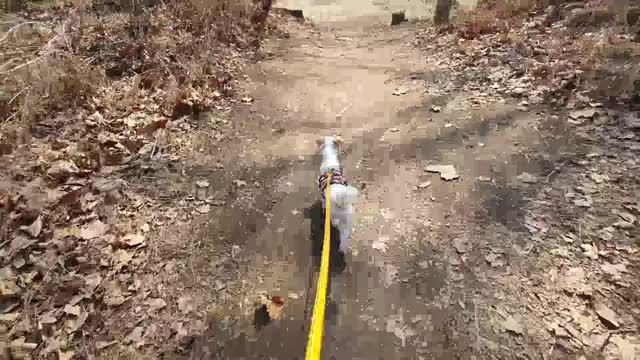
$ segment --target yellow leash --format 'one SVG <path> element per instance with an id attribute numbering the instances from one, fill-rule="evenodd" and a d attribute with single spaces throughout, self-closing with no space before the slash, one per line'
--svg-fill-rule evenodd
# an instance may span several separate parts
<path id="1" fill-rule="evenodd" d="M 330 172 L 327 179 L 326 196 L 326 209 L 325 226 L 320 270 L 310 330 L 305 359 L 308 360 L 319 360 L 322 346 L 327 287 L 328 283 L 329 258 L 330 248 L 330 232 L 331 228 L 330 217 L 331 206 L 330 197 L 330 187 L 331 179 L 333 174 Z"/>

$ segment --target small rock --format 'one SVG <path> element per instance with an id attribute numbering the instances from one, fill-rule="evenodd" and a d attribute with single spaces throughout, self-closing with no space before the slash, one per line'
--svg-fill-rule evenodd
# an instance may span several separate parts
<path id="1" fill-rule="evenodd" d="M 441 112 L 441 106 L 432 105 L 431 107 L 431 111 L 437 113 Z"/>
<path id="2" fill-rule="evenodd" d="M 493 180 L 489 177 L 481 176 L 478 176 L 476 179 L 480 182 L 490 182 Z"/>

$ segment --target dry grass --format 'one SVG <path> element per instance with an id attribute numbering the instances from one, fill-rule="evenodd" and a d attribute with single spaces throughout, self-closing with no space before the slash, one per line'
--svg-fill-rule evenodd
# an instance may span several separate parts
<path id="1" fill-rule="evenodd" d="M 174 0 L 155 8 L 137 8 L 129 14 L 106 16 L 95 13 L 90 6 L 92 0 L 73 0 L 71 11 L 62 8 L 63 15 L 20 41 L 0 41 L 1 58 L 0 75 L 0 124 L 4 133 L 7 123 L 12 122 L 27 130 L 35 123 L 62 110 L 85 106 L 90 98 L 114 80 L 132 77 L 136 87 L 163 88 L 168 92 L 167 106 L 172 107 L 198 89 L 208 92 L 228 90 L 227 85 L 235 69 L 221 71 L 221 49 L 230 43 L 238 49 L 248 49 L 258 45 L 266 16 L 264 9 L 265 0 Z"/>
<path id="2" fill-rule="evenodd" d="M 540 9 L 544 4 L 544 0 L 486 0 L 480 1 L 477 8 L 470 10 L 461 10 L 456 16 L 454 20 L 454 26 L 460 29 L 462 36 L 466 38 L 475 38 L 483 34 L 500 33 L 507 32 L 510 27 L 518 26 L 522 21 L 523 16 L 535 9 Z"/>

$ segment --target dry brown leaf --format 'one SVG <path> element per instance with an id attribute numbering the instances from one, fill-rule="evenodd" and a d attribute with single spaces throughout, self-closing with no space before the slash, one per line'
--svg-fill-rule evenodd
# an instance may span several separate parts
<path id="1" fill-rule="evenodd" d="M 504 329 L 510 332 L 512 332 L 516 334 L 522 335 L 524 331 L 522 324 L 515 319 L 515 318 L 511 316 L 507 316 L 507 318 L 501 323 Z"/>
<path id="2" fill-rule="evenodd" d="M 43 219 L 42 215 L 39 215 L 33 223 L 28 226 L 24 226 L 20 228 L 34 238 L 37 238 L 41 232 L 43 227 Z"/>
<path id="3" fill-rule="evenodd" d="M 58 351 L 58 360 L 72 360 L 75 355 L 75 351 L 71 350 L 67 350 L 69 351 Z"/>
<path id="4" fill-rule="evenodd" d="M 195 307 L 194 304 L 193 298 L 187 295 L 183 296 L 178 299 L 178 307 L 181 312 L 185 314 L 187 314 L 193 311 Z"/>
<path id="5" fill-rule="evenodd" d="M 429 165 L 425 167 L 425 171 L 433 173 L 439 173 L 441 178 L 446 181 L 454 180 L 460 178 L 454 166 L 452 165 Z"/>
<path id="6" fill-rule="evenodd" d="M 147 300 L 147 304 L 150 308 L 150 310 L 154 311 L 162 309 L 165 307 L 166 307 L 166 303 L 163 299 L 157 298 L 153 298 L 155 299 L 151 299 Z"/>
<path id="7" fill-rule="evenodd" d="M 116 271 L 119 271 L 130 263 L 134 256 L 134 253 L 121 249 L 118 249 L 113 255 L 113 261 L 114 267 Z"/>
<path id="8" fill-rule="evenodd" d="M 0 322 L 9 322 L 9 323 L 14 321 L 21 315 L 18 313 L 10 313 L 6 314 L 0 314 Z"/>
<path id="9" fill-rule="evenodd" d="M 125 247 L 134 247 L 142 245 L 145 243 L 145 239 L 144 235 L 140 234 L 128 234 L 124 236 L 119 240 L 119 242 L 120 246 Z"/>
<path id="10" fill-rule="evenodd" d="M 610 342 L 616 345 L 618 349 L 620 360 L 636 360 L 636 351 L 638 350 L 634 344 L 621 337 L 620 335 L 615 335 L 611 338 Z"/>
<path id="11" fill-rule="evenodd" d="M 78 316 L 79 316 L 82 310 L 81 309 L 79 305 L 73 306 L 69 304 L 68 304 L 64 307 L 63 311 L 67 314 L 73 315 L 77 317 Z"/>
<path id="12" fill-rule="evenodd" d="M 87 311 L 81 310 L 79 315 L 78 315 L 76 319 L 74 319 L 68 320 L 65 324 L 67 328 L 68 333 L 73 333 L 79 330 L 84 324 L 88 318 L 88 314 L 89 315 Z"/>
<path id="13" fill-rule="evenodd" d="M 597 304 L 593 307 L 596 313 L 604 324 L 609 328 L 616 329 L 620 327 L 620 321 L 616 313 L 611 309 L 607 306 L 603 304 Z"/>
<path id="14" fill-rule="evenodd" d="M 21 234 L 19 234 L 15 236 L 10 245 L 12 253 L 16 253 L 28 248 L 30 246 L 37 242 L 37 241 L 33 239 L 29 239 L 29 238 Z"/>
<path id="15" fill-rule="evenodd" d="M 108 226 L 100 221 L 97 219 L 81 228 L 79 233 L 79 237 L 85 240 L 89 240 L 97 238 L 104 235 L 108 231 Z"/>

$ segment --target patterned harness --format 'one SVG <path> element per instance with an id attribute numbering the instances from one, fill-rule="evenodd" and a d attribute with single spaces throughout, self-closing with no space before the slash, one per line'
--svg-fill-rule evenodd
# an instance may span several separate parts
<path id="1" fill-rule="evenodd" d="M 329 173 L 333 173 L 330 184 L 334 185 L 338 184 L 347 186 L 348 184 L 347 180 L 344 176 L 341 171 L 333 169 L 319 176 L 318 180 L 318 187 L 324 200 L 325 197 L 325 192 L 327 185 L 327 181 Z"/>

